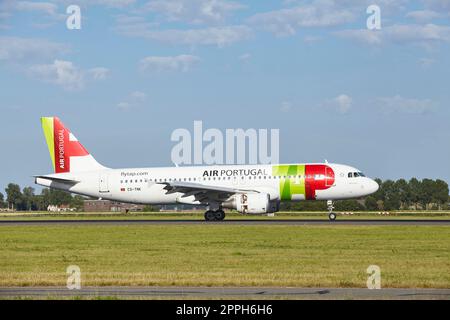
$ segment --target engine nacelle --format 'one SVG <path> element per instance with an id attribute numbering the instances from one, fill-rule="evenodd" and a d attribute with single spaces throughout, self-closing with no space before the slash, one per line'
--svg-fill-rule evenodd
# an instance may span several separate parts
<path id="1" fill-rule="evenodd" d="M 249 193 L 247 194 L 239 194 L 235 195 L 235 200 L 236 210 L 243 214 L 262 214 L 270 212 L 270 198 L 269 194 L 265 193 Z"/>

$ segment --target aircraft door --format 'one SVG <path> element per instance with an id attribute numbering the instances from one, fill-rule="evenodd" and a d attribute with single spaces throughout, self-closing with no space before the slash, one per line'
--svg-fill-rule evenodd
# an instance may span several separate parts
<path id="1" fill-rule="evenodd" d="M 105 173 L 101 173 L 99 176 L 99 192 L 102 193 L 106 193 L 110 192 L 109 187 L 108 179 L 108 175 Z"/>

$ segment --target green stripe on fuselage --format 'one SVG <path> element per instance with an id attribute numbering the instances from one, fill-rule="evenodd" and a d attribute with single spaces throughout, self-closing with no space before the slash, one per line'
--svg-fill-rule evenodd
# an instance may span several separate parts
<path id="1" fill-rule="evenodd" d="M 282 165 L 278 166 L 273 166 L 272 171 L 272 176 L 281 176 L 279 189 L 280 193 L 280 199 L 283 201 L 291 201 L 294 195 L 301 195 L 305 196 L 305 165 Z M 302 178 L 298 178 L 299 174 Z M 293 178 L 289 178 L 290 175 Z"/>

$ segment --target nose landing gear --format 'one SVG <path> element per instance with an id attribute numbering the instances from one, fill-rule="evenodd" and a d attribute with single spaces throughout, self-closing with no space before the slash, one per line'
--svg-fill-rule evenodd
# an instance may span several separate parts
<path id="1" fill-rule="evenodd" d="M 334 207 L 333 205 L 333 201 L 332 200 L 328 200 L 327 202 L 327 206 L 329 214 L 329 220 L 331 221 L 335 221 L 336 219 L 336 215 L 333 211 Z"/>

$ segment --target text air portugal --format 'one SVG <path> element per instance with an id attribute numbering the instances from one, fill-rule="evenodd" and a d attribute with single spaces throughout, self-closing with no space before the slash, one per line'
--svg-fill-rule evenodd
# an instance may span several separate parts
<path id="1" fill-rule="evenodd" d="M 86 149 L 77 141 L 70 141 L 70 131 L 66 129 L 59 119 L 55 117 L 53 120 L 54 122 L 53 126 L 54 130 L 54 141 L 55 169 L 55 173 L 61 173 L 70 172 L 70 158 L 74 156 L 84 156 L 89 155 Z"/>

